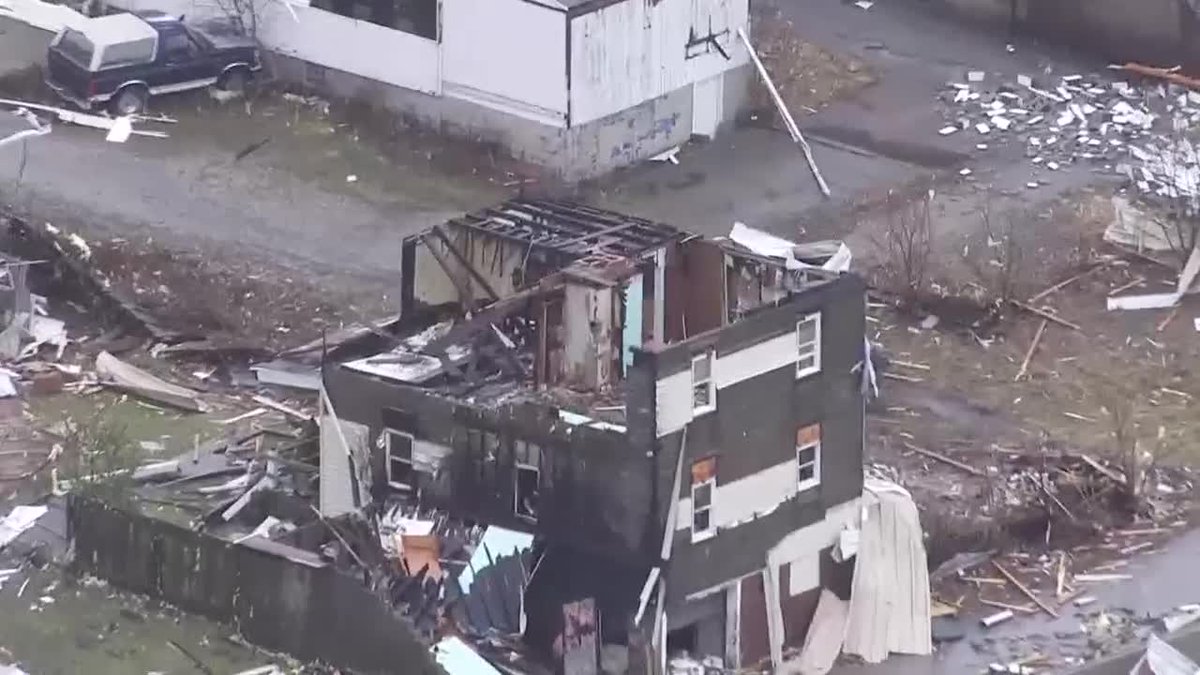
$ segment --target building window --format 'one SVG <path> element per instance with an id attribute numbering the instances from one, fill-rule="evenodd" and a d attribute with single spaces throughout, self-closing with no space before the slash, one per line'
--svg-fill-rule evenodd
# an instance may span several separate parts
<path id="1" fill-rule="evenodd" d="M 518 440 L 514 444 L 514 512 L 517 516 L 536 523 L 538 513 L 538 503 L 540 483 L 541 453 L 540 447 L 534 444 Z"/>
<path id="2" fill-rule="evenodd" d="M 714 410 L 716 406 L 716 395 L 715 384 L 712 376 L 714 355 L 712 350 L 703 354 L 693 357 L 691 367 L 692 376 L 693 408 L 694 414 L 700 414 Z"/>
<path id="3" fill-rule="evenodd" d="M 796 328 L 796 339 L 797 351 L 796 374 L 798 379 L 820 371 L 821 341 L 821 313 L 815 313 L 805 317 L 798 322 Z"/>
<path id="4" fill-rule="evenodd" d="M 820 480 L 821 429 L 819 423 L 801 428 L 797 431 L 796 444 L 796 452 L 799 490 L 804 490 L 818 485 Z"/>
<path id="5" fill-rule="evenodd" d="M 387 465 L 387 481 L 391 487 L 401 490 L 411 490 L 414 486 L 413 450 L 414 440 L 413 436 L 407 433 L 391 430 L 385 430 Z"/>
<path id="6" fill-rule="evenodd" d="M 716 475 L 716 458 L 711 457 L 693 463 L 691 471 L 692 477 L 691 497 L 692 501 L 692 541 L 696 542 L 715 536 L 716 528 L 712 515 L 713 503 L 715 495 Z"/>
<path id="7" fill-rule="evenodd" d="M 311 6 L 352 19 L 366 21 L 388 28 L 408 33 L 432 40 L 438 40 L 438 0 L 312 0 Z"/>

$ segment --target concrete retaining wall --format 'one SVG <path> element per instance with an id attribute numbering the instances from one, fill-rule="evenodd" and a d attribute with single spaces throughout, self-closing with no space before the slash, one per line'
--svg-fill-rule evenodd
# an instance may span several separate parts
<path id="1" fill-rule="evenodd" d="M 68 504 L 68 521 L 75 547 L 75 565 L 78 571 L 105 579 L 117 586 L 162 600 L 182 609 L 235 625 L 247 641 L 270 650 L 285 652 L 303 660 L 317 660 L 367 673 L 410 673 L 414 675 L 437 675 L 442 672 L 405 622 L 357 580 L 330 567 L 315 568 L 192 531 L 184 527 L 124 511 L 90 498 L 72 496 Z"/>
<path id="2" fill-rule="evenodd" d="M 1194 0 L 1026 0 L 1018 0 L 1019 30 L 1047 40 L 1080 48 L 1116 62 L 1135 61 L 1158 65 L 1182 65 L 1200 69 L 1200 22 Z M 1006 27 L 1009 20 L 1010 0 L 932 0 L 930 4 L 937 5 L 970 18 Z"/>

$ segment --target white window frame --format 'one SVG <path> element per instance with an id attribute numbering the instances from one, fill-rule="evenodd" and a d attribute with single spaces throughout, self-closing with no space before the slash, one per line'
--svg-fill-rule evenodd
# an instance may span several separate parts
<path id="1" fill-rule="evenodd" d="M 821 372 L 821 359 L 822 331 L 821 312 L 807 315 L 798 321 L 794 335 L 796 342 L 797 357 L 796 364 L 796 378 L 799 379 Z M 800 343 L 800 335 L 802 327 L 812 322 L 815 327 L 813 341 Z M 801 365 L 808 357 L 812 357 L 812 364 L 806 367 Z"/>
<path id="2" fill-rule="evenodd" d="M 796 466 L 798 485 L 798 491 L 803 491 L 818 486 L 820 482 L 821 446 L 822 444 L 819 435 L 817 441 L 801 445 L 797 443 L 795 448 L 796 454 Z M 800 453 L 811 449 L 813 450 L 813 460 L 810 462 L 801 462 Z M 800 473 L 801 469 L 810 465 L 813 470 L 813 474 L 812 478 L 806 479 L 801 478 Z"/>
<path id="3" fill-rule="evenodd" d="M 522 470 L 533 471 L 536 477 L 536 488 L 540 495 L 541 481 L 541 446 L 537 444 L 516 440 L 513 443 L 514 466 L 513 477 L 513 512 L 515 516 L 529 522 L 536 523 L 538 519 L 537 514 L 531 515 L 522 513 L 520 507 L 519 477 Z M 529 457 L 530 448 L 537 448 L 537 465 L 517 458 L 517 444 L 525 444 L 527 461 Z"/>
<path id="4" fill-rule="evenodd" d="M 716 488 L 716 476 L 715 471 L 713 476 L 702 482 L 693 482 L 691 486 L 691 522 L 690 526 L 691 536 L 691 542 L 696 543 L 706 540 L 715 536 L 717 530 L 714 518 L 714 507 L 717 495 Z M 709 502 L 707 506 L 702 508 L 697 508 L 696 491 L 706 486 L 709 490 Z M 708 514 L 708 527 L 701 530 L 696 530 L 696 514 L 705 510 Z"/>
<path id="5" fill-rule="evenodd" d="M 411 433 L 385 428 L 383 432 L 385 441 L 387 485 L 395 489 L 409 491 L 415 489 L 415 485 L 394 481 L 392 475 L 392 439 L 396 436 L 408 438 L 411 452 L 415 454 L 415 438 Z M 410 475 L 415 474 L 415 467 L 411 453 L 409 458 L 396 458 L 396 461 L 408 464 L 410 468 Z"/>
<path id="6" fill-rule="evenodd" d="M 715 350 L 709 350 L 701 354 L 693 356 L 690 362 L 691 386 L 689 394 L 692 398 L 693 417 L 715 411 L 717 404 L 716 397 L 717 393 L 715 385 Z M 697 385 L 707 383 L 708 401 L 707 405 L 695 406 L 695 392 Z M 696 364 L 706 360 L 709 366 L 707 380 L 699 383 L 695 379 Z"/>

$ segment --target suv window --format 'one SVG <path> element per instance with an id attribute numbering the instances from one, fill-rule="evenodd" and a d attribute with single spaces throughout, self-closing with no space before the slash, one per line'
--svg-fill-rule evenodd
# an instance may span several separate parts
<path id="1" fill-rule="evenodd" d="M 162 44 L 166 57 L 172 60 L 187 59 L 197 54 L 198 50 L 196 45 L 190 37 L 190 36 L 182 32 L 173 32 L 162 35 Z"/>
<path id="2" fill-rule="evenodd" d="M 153 60 L 155 43 L 152 37 L 128 42 L 110 45 L 104 48 L 100 63 L 100 68 L 108 68 L 149 62 Z"/>
<path id="3" fill-rule="evenodd" d="M 61 54 L 73 62 L 85 68 L 90 68 L 94 47 L 91 41 L 81 32 L 74 30 L 68 30 L 63 34 L 57 48 Z"/>

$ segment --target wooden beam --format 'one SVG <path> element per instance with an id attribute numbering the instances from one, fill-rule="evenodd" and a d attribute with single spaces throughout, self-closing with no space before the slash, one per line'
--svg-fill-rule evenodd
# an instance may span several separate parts
<path id="1" fill-rule="evenodd" d="M 437 248 L 431 241 L 427 234 L 422 234 L 419 239 L 426 247 L 439 265 L 440 265 L 455 287 L 459 297 L 460 304 L 465 312 L 471 312 L 474 308 L 474 300 L 470 290 L 457 275 L 448 262 Z"/>
<path id="2" fill-rule="evenodd" d="M 440 226 L 436 225 L 430 229 L 445 245 L 449 251 L 459 262 L 479 285 L 490 295 L 493 300 L 499 300 L 500 296 L 462 253 L 458 249 L 453 243 L 445 231 Z"/>

